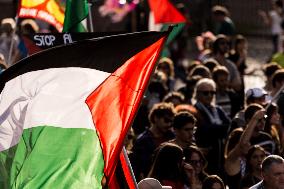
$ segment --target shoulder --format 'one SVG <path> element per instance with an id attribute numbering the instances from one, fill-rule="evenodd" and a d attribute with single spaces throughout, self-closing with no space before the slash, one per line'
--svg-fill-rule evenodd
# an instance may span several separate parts
<path id="1" fill-rule="evenodd" d="M 136 140 L 136 143 L 143 143 L 143 141 L 146 141 L 150 139 L 152 140 L 153 136 L 149 129 L 147 129 L 139 135 L 138 136 Z"/>
<path id="2" fill-rule="evenodd" d="M 264 189 L 263 182 L 264 181 L 260 181 L 260 182 L 256 184 L 249 188 L 250 189 Z"/>

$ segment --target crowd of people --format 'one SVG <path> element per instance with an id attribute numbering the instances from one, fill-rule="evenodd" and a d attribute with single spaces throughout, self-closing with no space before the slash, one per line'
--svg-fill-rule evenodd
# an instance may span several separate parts
<path id="1" fill-rule="evenodd" d="M 139 188 L 146 189 L 149 185 L 153 188 L 194 189 L 237 189 L 258 189 L 262 187 L 266 189 L 284 189 L 284 128 L 284 93 L 280 93 L 284 84 L 284 53 L 280 51 L 279 41 L 283 38 L 282 34 L 272 29 L 274 48 L 270 61 L 263 66 L 263 71 L 265 78 L 265 88 L 245 86 L 244 77 L 246 73 L 247 64 L 246 60 L 247 56 L 248 41 L 243 35 L 237 34 L 235 26 L 229 15 L 229 11 L 225 7 L 217 5 L 212 8 L 216 26 L 213 31 L 206 31 L 196 38 L 196 43 L 199 53 L 189 65 L 181 69 L 177 59 L 170 56 L 160 58 L 155 72 L 152 77 L 132 127 L 129 131 L 125 144 L 129 153 L 129 157 Z M 39 26 L 31 19 L 22 21 L 18 35 L 14 33 L 15 21 L 9 18 L 1 20 L 0 35 L 0 71 L 3 71 L 28 55 L 20 35 L 39 32 Z M 267 24 L 275 23 L 279 16 L 283 16 L 283 4 L 276 0 L 273 12 L 269 14 L 259 12 Z M 281 21 L 277 27 L 281 27 Z M 183 74 L 186 77 L 178 77 Z"/>
<path id="2" fill-rule="evenodd" d="M 161 58 L 155 71 L 133 125 L 134 135 L 133 145 L 129 152 L 130 161 L 137 181 L 152 183 L 154 178 L 160 183 L 161 187 L 170 186 L 174 189 L 188 188 L 193 189 L 222 189 L 226 188 L 235 189 L 261 188 L 278 189 L 284 188 L 284 162 L 283 158 L 284 136 L 284 114 L 283 110 L 284 94 L 279 92 L 283 90 L 284 78 L 284 70 L 281 63 L 275 59 L 274 54 L 262 68 L 265 78 L 265 87 L 255 87 L 245 86 L 244 78 L 247 67 L 247 60 L 248 40 L 242 35 L 236 33 L 236 29 L 227 9 L 221 6 L 215 6 L 212 10 L 217 22 L 215 31 L 207 31 L 196 38 L 196 45 L 199 51 L 199 55 L 194 60 L 185 70 L 186 78 L 182 79 L 176 76 L 180 70 L 177 63 L 171 57 Z M 278 50 L 273 49 L 272 53 L 282 53 Z M 275 43 L 275 33 L 273 33 L 273 43 Z M 184 85 L 180 86 L 180 79 Z M 280 34 L 277 39 L 282 38 Z"/>

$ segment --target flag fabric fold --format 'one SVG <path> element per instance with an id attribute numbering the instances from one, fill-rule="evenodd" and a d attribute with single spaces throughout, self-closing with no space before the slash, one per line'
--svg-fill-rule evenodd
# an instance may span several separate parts
<path id="1" fill-rule="evenodd" d="M 87 31 L 86 29 L 81 22 L 82 21 L 87 17 L 89 13 L 88 8 L 88 1 L 86 0 L 68 0 L 66 1 L 65 16 L 63 30 L 63 32 L 83 32 Z"/>
<path id="2" fill-rule="evenodd" d="M 148 0 L 150 8 L 154 15 L 154 20 L 155 24 L 170 24 L 185 23 L 187 22 L 186 18 L 182 15 L 170 1 L 171 0 Z"/>
<path id="3" fill-rule="evenodd" d="M 1 93 L 0 114 L 0 188 L 102 188 L 101 182 L 104 176 L 108 182 L 113 174 L 122 149 L 124 138 L 130 126 L 138 107 L 146 86 L 167 36 L 169 32 L 143 32 L 103 37 L 49 49 L 31 56 L 12 66 L 0 75 L 0 89 Z"/>

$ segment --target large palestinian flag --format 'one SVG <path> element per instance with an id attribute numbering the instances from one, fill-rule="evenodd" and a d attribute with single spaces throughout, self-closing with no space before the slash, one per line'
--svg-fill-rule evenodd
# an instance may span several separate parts
<path id="1" fill-rule="evenodd" d="M 0 89 L 1 93 L 0 110 L 0 188 L 32 188 L 36 189 L 65 188 L 71 189 L 84 188 L 102 188 L 101 183 L 103 176 L 108 182 L 112 176 L 123 145 L 123 140 L 134 117 L 145 89 L 168 33 L 164 32 L 142 32 L 94 39 L 79 42 L 46 50 L 25 59 L 11 67 L 0 75 Z"/>

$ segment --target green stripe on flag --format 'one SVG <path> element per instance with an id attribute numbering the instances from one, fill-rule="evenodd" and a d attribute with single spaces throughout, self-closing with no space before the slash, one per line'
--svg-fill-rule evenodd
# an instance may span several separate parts
<path id="1" fill-rule="evenodd" d="M 17 145 L 0 153 L 0 188 L 3 189 L 9 188 L 18 189 L 35 189 L 39 188 L 44 189 L 58 188 L 75 189 L 97 189 L 101 188 L 101 181 L 103 176 L 104 162 L 100 143 L 95 131 L 89 129 L 67 128 L 69 129 L 64 128 L 45 126 L 41 126 L 24 130 L 21 140 Z"/>
<path id="2" fill-rule="evenodd" d="M 86 0 L 67 0 L 66 3 L 65 15 L 63 28 L 63 32 L 86 32 L 86 28 L 82 25 L 81 21 L 85 19 L 88 15 L 89 11 L 88 10 L 88 1 Z"/>

